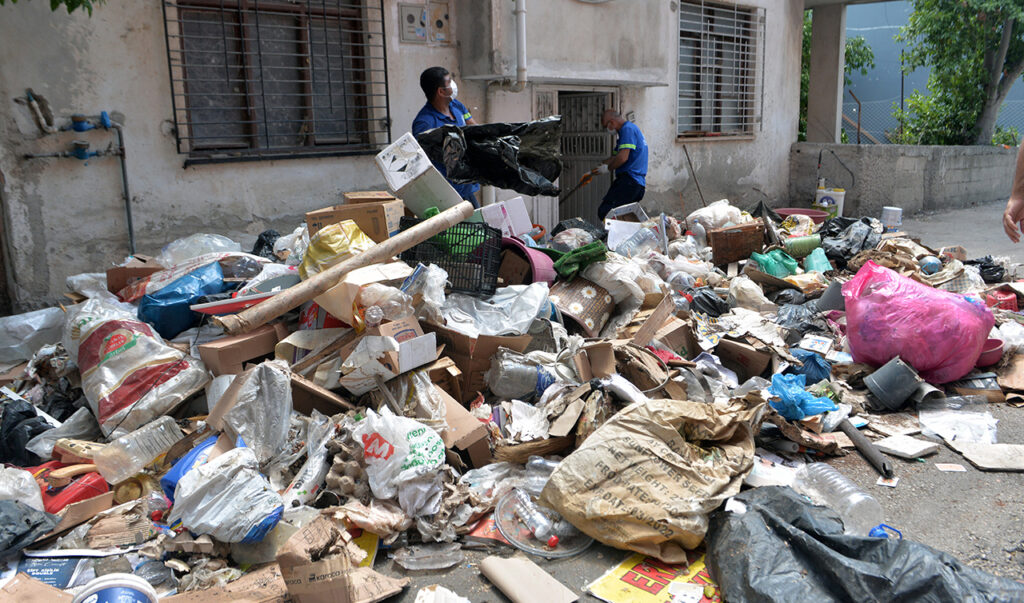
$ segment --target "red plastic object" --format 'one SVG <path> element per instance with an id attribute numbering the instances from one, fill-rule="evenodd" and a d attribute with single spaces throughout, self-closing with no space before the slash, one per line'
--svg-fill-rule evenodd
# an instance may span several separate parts
<path id="1" fill-rule="evenodd" d="M 986 306 L 1004 309 L 1014 312 L 1018 312 L 1018 306 L 1016 294 L 1011 291 L 1002 291 L 999 290 L 990 292 L 986 296 Z"/>
<path id="2" fill-rule="evenodd" d="M 805 208 L 781 208 L 774 211 L 785 219 L 785 218 L 793 215 L 805 215 L 811 218 L 815 224 L 822 224 L 828 217 L 828 213 L 820 210 Z"/>
<path id="3" fill-rule="evenodd" d="M 73 503 L 83 501 L 105 493 L 109 491 L 109 485 L 99 472 L 91 472 L 77 477 L 68 485 L 62 488 L 52 488 L 47 485 L 45 477 L 52 471 L 69 465 L 56 461 L 50 461 L 39 466 L 26 468 L 36 479 L 40 486 L 45 510 L 50 513 L 56 513 Z"/>

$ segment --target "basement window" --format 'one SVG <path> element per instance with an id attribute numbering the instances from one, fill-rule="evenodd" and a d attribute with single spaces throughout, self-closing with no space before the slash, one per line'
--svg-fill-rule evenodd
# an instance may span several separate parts
<path id="1" fill-rule="evenodd" d="M 165 29 L 178 153 L 188 154 L 185 164 L 374 153 L 390 142 L 386 64 L 382 0 L 164 0 L 163 5 Z"/>
<path id="2" fill-rule="evenodd" d="M 698 0 L 683 0 L 679 7 L 678 85 L 677 94 L 677 136 L 687 138 L 751 136 L 760 129 L 763 96 L 764 10 Z"/>

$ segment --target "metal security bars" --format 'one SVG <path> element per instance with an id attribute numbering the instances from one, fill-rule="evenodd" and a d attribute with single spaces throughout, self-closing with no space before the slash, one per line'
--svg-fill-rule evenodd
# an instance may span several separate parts
<path id="1" fill-rule="evenodd" d="M 178 152 L 189 154 L 185 164 L 367 153 L 375 151 L 390 142 L 386 60 L 382 0 L 164 0 L 163 5 L 165 29 Z"/>
<path id="2" fill-rule="evenodd" d="M 683 0 L 679 8 L 679 39 L 677 117 L 677 135 L 681 137 L 751 136 L 760 128 L 763 99 L 764 9 L 748 8 L 734 5 L 710 3 L 702 0 Z"/>

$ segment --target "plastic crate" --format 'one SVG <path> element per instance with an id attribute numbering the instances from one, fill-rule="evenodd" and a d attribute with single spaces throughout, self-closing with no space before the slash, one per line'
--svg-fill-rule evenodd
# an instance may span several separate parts
<path id="1" fill-rule="evenodd" d="M 436 264 L 446 271 L 453 291 L 479 295 L 492 295 L 496 292 L 498 275 L 501 262 L 501 231 L 484 223 L 462 222 L 401 253 L 400 259 L 413 266 L 417 263 Z M 405 230 L 423 221 L 415 218 L 401 217 L 400 230 Z"/>

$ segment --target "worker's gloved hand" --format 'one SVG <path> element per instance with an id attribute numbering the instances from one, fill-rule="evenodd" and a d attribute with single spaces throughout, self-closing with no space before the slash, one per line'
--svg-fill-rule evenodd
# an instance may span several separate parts
<path id="1" fill-rule="evenodd" d="M 609 172 L 608 164 L 601 163 L 590 172 L 596 175 L 601 174 L 605 174 Z"/>

